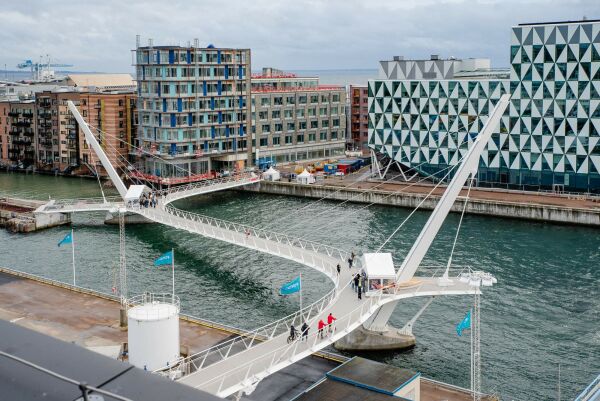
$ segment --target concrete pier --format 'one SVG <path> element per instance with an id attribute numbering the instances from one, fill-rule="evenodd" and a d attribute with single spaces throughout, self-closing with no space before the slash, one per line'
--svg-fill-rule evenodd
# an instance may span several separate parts
<path id="1" fill-rule="evenodd" d="M 397 351 L 408 349 L 416 346 L 416 340 L 414 336 L 401 334 L 395 329 L 390 327 L 387 331 L 374 331 L 366 329 L 362 325 L 340 340 L 334 343 L 334 347 L 338 350 L 343 351 L 388 351 L 392 350 Z"/>
<path id="2" fill-rule="evenodd" d="M 46 203 L 42 201 L 5 197 L 0 198 L 0 199 L 0 226 L 5 226 L 9 231 L 16 232 L 30 232 L 62 225 L 70 224 L 71 219 L 69 214 L 59 214 L 61 213 L 52 214 L 35 213 L 36 209 Z"/>
<path id="3" fill-rule="evenodd" d="M 600 199 L 572 196 L 476 188 L 471 190 L 470 196 L 465 213 L 567 224 L 574 224 L 600 227 Z M 326 198 L 330 200 L 349 201 L 356 203 L 370 203 L 409 208 L 413 209 L 420 204 L 434 186 L 425 184 L 397 183 L 364 182 L 350 186 L 352 181 L 332 180 L 323 184 L 300 185 L 296 183 L 263 181 L 239 190 L 281 195 L 314 198 Z M 440 186 L 422 203 L 421 210 L 433 210 L 446 187 Z M 462 212 L 467 191 L 464 188 L 461 194 L 452 207 L 453 212 Z"/>

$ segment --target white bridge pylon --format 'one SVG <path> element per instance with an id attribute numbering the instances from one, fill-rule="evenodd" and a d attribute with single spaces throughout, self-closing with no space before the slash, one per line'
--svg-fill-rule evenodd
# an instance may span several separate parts
<path id="1" fill-rule="evenodd" d="M 164 190 L 162 200 L 156 208 L 146 208 L 124 201 L 127 190 L 75 106 L 69 101 L 69 108 L 85 133 L 86 139 L 97 155 L 119 191 L 121 198 L 99 202 L 77 201 L 52 202 L 39 208 L 38 212 L 51 213 L 104 210 L 116 210 L 125 206 L 128 212 L 136 213 L 156 222 L 218 240 L 277 256 L 303 264 L 325 274 L 333 283 L 333 289 L 320 299 L 296 313 L 184 359 L 174 361 L 161 371 L 186 384 L 224 398 L 239 391 L 251 392 L 261 380 L 279 370 L 332 344 L 363 324 L 368 328 L 373 325 L 378 326 L 387 321 L 396 303 L 405 298 L 474 294 L 480 293 L 480 289 L 459 280 L 452 280 L 452 286 L 436 277 L 418 277 L 414 275 L 449 211 L 469 176 L 476 172 L 480 155 L 508 105 L 510 95 L 503 95 L 499 101 L 456 172 L 454 177 L 398 272 L 395 287 L 370 292 L 360 301 L 349 284 L 357 269 L 347 269 L 345 262 L 350 253 L 337 248 L 276 233 L 180 210 L 169 204 L 175 200 L 257 182 L 261 179 L 252 173 Z M 286 343 L 291 323 L 298 328 L 305 320 L 311 328 L 306 339 Z M 336 317 L 335 330 L 322 336 L 318 334 L 314 323 L 331 313 Z M 338 263 L 344 266 L 338 276 L 336 268 Z M 376 315 L 378 323 L 369 320 Z"/>

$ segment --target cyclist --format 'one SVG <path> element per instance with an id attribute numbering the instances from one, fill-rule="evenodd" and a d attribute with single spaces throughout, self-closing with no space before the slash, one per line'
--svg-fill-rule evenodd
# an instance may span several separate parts
<path id="1" fill-rule="evenodd" d="M 290 334 L 288 338 L 288 343 L 295 341 L 296 338 L 299 333 L 298 332 L 295 328 L 293 324 L 290 327 Z"/>

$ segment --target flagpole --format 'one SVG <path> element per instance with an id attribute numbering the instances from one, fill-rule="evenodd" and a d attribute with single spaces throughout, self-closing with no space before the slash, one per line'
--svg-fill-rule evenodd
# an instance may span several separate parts
<path id="1" fill-rule="evenodd" d="M 72 227 L 71 233 L 72 251 L 72 258 L 73 278 L 73 286 L 76 286 L 76 279 L 75 260 L 75 250 L 74 231 Z"/>
<path id="2" fill-rule="evenodd" d="M 172 248 L 172 254 L 171 252 L 172 260 L 172 302 L 174 302 L 175 290 L 175 285 L 174 266 L 174 248 Z"/>
<path id="3" fill-rule="evenodd" d="M 302 311 L 302 277 L 300 272 L 300 289 L 299 293 L 300 299 L 300 310 L 301 320 L 303 320 Z"/>
<path id="4" fill-rule="evenodd" d="M 475 400 L 474 385 L 474 365 L 473 344 L 473 338 L 472 317 L 472 309 L 471 307 L 469 314 L 470 316 L 469 323 L 471 346 L 471 353 L 470 351 L 471 357 L 470 373 L 471 379 L 471 390 L 474 398 Z"/>

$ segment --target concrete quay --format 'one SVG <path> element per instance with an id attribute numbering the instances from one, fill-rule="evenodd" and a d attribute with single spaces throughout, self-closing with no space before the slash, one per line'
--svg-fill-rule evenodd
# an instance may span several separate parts
<path id="1" fill-rule="evenodd" d="M 0 226 L 5 226 L 9 231 L 16 232 L 31 232 L 47 228 L 63 225 L 70 224 L 71 220 L 70 215 L 64 214 L 48 214 L 34 213 L 34 210 L 46 203 L 43 201 L 15 198 L 9 197 L 0 197 Z"/>
<path id="2" fill-rule="evenodd" d="M 113 358 L 127 338 L 127 331 L 119 325 L 119 314 L 120 304 L 115 296 L 67 284 L 6 268 L 0 267 L 0 319 L 19 325 L 64 341 L 68 341 Z M 323 379 L 324 375 L 350 358 L 342 355 L 321 352 L 302 360 L 268 377 L 260 383 L 252 394 L 243 396 L 242 400 L 253 401 L 284 401 L 291 400 Z M 180 331 L 182 347 L 192 354 L 224 341 L 241 333 L 240 329 L 180 314 Z M 473 395 L 465 389 L 422 377 L 421 384 L 421 401 L 470 401 Z"/>
<path id="3" fill-rule="evenodd" d="M 481 215 L 568 224 L 600 227 L 600 199 L 578 196 L 479 188 L 473 188 L 470 193 L 466 213 Z M 421 210 L 433 210 L 446 188 L 441 185 L 437 188 L 430 184 L 418 184 L 402 182 L 393 182 L 365 181 L 353 185 L 351 177 L 345 180 L 329 179 L 321 183 L 305 185 L 292 182 L 276 182 L 264 181 L 238 190 L 280 195 L 344 201 L 356 203 L 388 205 L 413 209 L 420 204 L 429 192 L 433 190 L 432 194 L 421 204 Z M 468 189 L 463 189 L 452 208 L 453 212 L 462 212 Z"/>

